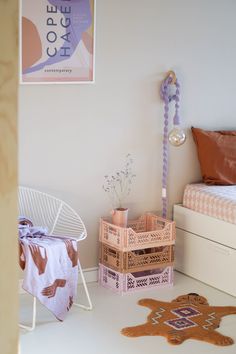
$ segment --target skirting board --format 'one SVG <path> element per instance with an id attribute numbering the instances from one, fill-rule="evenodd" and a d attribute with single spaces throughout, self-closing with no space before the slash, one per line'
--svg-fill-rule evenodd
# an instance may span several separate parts
<path id="1" fill-rule="evenodd" d="M 83 273 L 86 281 L 86 283 L 95 282 L 99 281 L 98 280 L 98 268 L 96 267 L 92 268 L 83 269 Z M 22 294 L 26 293 L 24 289 L 22 287 L 23 279 L 19 279 L 19 293 Z M 81 284 L 82 282 L 81 275 L 79 274 L 78 280 L 78 284 Z"/>

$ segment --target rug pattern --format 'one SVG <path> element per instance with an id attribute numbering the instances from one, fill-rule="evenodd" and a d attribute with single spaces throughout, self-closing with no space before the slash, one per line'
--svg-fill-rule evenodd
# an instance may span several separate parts
<path id="1" fill-rule="evenodd" d="M 166 337 L 169 344 L 178 345 L 188 339 L 192 339 L 204 341 L 221 346 L 225 346 L 233 344 L 234 342 L 232 338 L 225 336 L 215 330 L 219 327 L 222 317 L 227 315 L 236 314 L 236 307 L 230 306 L 210 306 L 206 298 L 195 293 L 191 293 L 189 294 L 180 296 L 170 302 L 165 302 L 152 299 L 141 299 L 138 303 L 139 305 L 148 307 L 152 311 L 147 318 L 147 322 L 137 326 L 123 328 L 121 332 L 124 335 L 129 337 L 150 336 L 157 335 Z"/>

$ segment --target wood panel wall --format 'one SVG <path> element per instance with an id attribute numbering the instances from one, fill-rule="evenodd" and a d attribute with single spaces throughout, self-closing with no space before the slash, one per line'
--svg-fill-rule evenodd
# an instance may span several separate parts
<path id="1" fill-rule="evenodd" d="M 18 75 L 18 0 L 0 0 L 0 354 L 16 354 L 18 346 L 18 266 L 17 261 L 18 255 L 17 232 L 17 97 Z"/>

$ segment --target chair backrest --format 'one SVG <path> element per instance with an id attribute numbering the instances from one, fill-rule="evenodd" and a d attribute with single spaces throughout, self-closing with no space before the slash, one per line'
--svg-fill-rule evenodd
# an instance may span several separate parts
<path id="1" fill-rule="evenodd" d="M 50 235 L 55 236 L 66 236 L 75 238 L 79 241 L 87 237 L 87 234 L 85 226 L 80 217 L 70 206 L 63 201 L 50 195 L 31 188 L 20 186 L 18 190 L 18 200 L 19 216 L 24 216 L 28 218 L 32 221 L 34 226 L 40 226 L 47 227 Z"/>

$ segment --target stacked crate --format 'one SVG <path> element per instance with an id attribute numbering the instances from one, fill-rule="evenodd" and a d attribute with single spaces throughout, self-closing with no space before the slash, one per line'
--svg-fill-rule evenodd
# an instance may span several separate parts
<path id="1" fill-rule="evenodd" d="M 147 213 L 136 220 L 130 220 L 126 229 L 112 224 L 110 218 L 101 218 L 100 223 L 99 242 L 100 240 L 99 265 L 99 281 L 102 286 L 112 289 L 120 293 L 126 293 L 132 291 L 156 287 L 173 284 L 173 268 L 174 254 L 175 232 L 175 223 L 151 213 Z"/>

